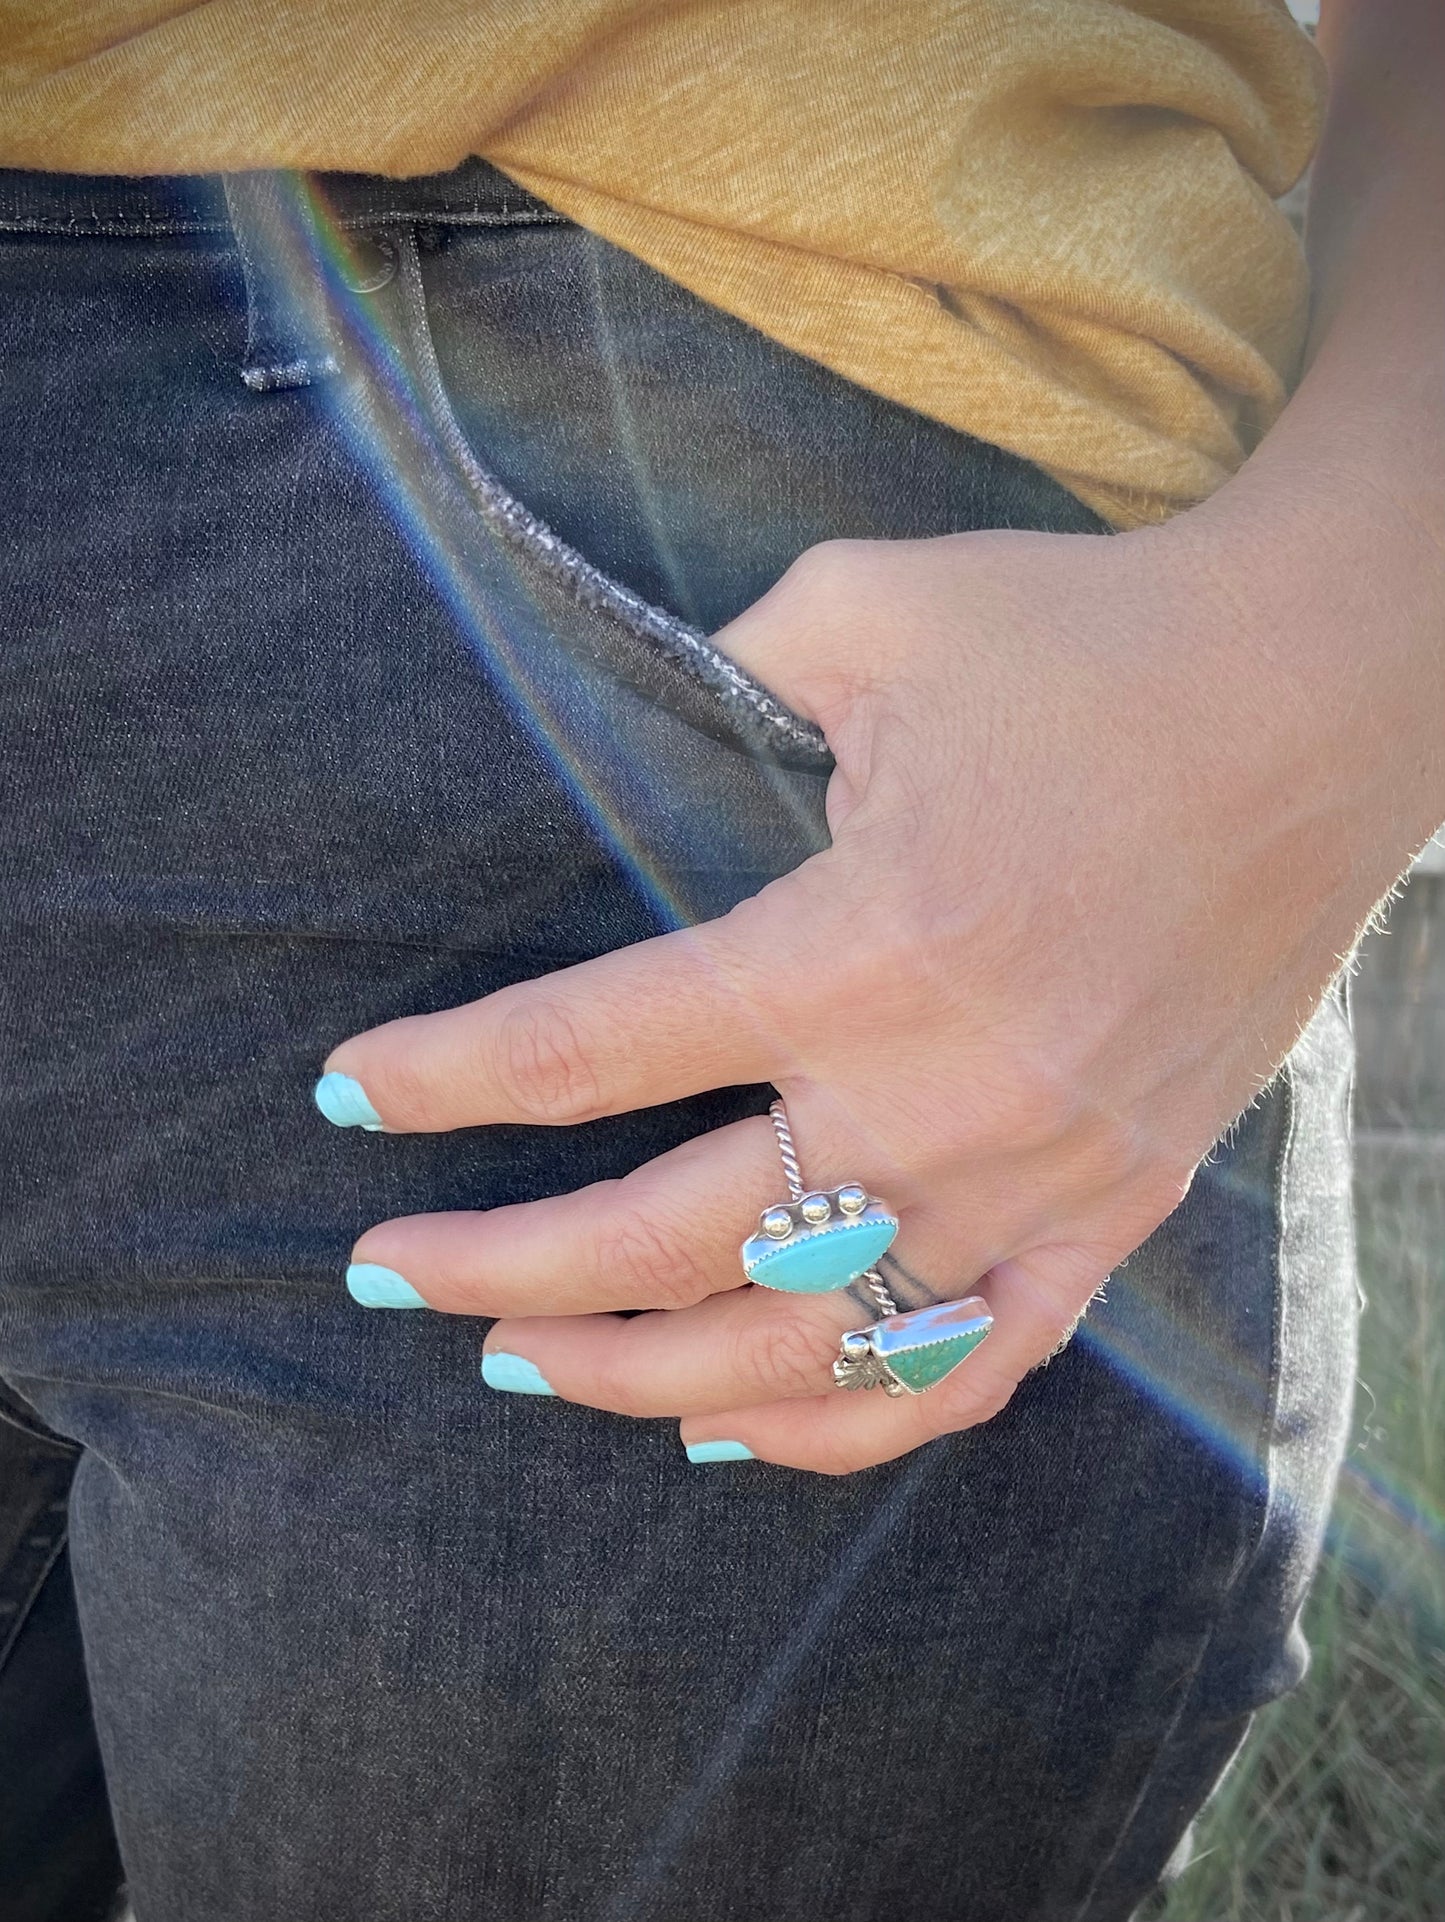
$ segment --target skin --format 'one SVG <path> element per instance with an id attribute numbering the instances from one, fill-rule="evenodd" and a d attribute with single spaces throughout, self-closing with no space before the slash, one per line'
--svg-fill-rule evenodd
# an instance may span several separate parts
<path id="1" fill-rule="evenodd" d="M 394 1219 L 366 1232 L 353 1257 L 399 1270 L 437 1310 L 500 1317 L 485 1345 L 532 1360 L 561 1397 L 639 1417 L 679 1417 L 685 1443 L 728 1437 L 767 1461 L 828 1473 L 855 1471 L 991 1417 L 1070 1330 L 1107 1274 L 1177 1206 L 1205 1152 L 1269 1081 L 1387 890 L 1445 813 L 1445 113 L 1445 17 L 1435 0 L 1344 0 L 1321 22 L 1334 96 L 1315 176 L 1309 243 L 1317 293 L 1305 377 L 1280 420 L 1239 474 L 1206 503 L 1162 527 L 1105 539 L 997 533 L 815 547 L 718 639 L 725 649 L 825 732 L 838 762 L 828 797 L 832 847 L 724 917 L 438 1014 L 401 1020 L 344 1042 L 326 1065 L 359 1078 L 390 1132 L 583 1121 L 730 1085 L 771 1081 L 783 1093 L 812 1178 L 858 1178 L 901 1212 L 900 1259 L 939 1296 L 985 1295 L 996 1327 L 963 1368 L 921 1398 L 838 1394 L 828 1383 L 839 1332 L 866 1320 L 849 1294 L 797 1297 L 739 1285 L 738 1240 L 782 1186 L 769 1122 L 753 1118 L 686 1144 L 614 1184 L 489 1212 Z"/>

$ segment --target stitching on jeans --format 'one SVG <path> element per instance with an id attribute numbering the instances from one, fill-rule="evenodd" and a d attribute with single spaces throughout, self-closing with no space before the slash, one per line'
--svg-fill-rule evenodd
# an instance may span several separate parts
<path id="1" fill-rule="evenodd" d="M 1262 1544 L 1269 1508 L 1268 1473 L 1268 1443 L 1277 1421 L 1281 1378 L 1282 1308 L 1284 1293 L 1283 1271 L 1286 1258 L 1289 1172 L 1297 1131 L 1298 1107 L 1295 1097 L 1292 1060 L 1287 1058 L 1276 1081 L 1286 1105 L 1286 1121 L 1273 1170 L 1272 1191 L 1276 1209 L 1277 1234 L 1276 1277 L 1272 1315 L 1270 1387 L 1255 1446 L 1255 1461 L 1264 1467 L 1265 1493 L 1258 1502 L 1250 1530 L 1235 1559 L 1207 1632 L 1201 1638 L 1197 1656 L 1188 1672 L 1178 1708 L 1156 1746 L 1141 1783 L 1110 1850 L 1097 1867 L 1073 1920 L 1087 1922 L 1088 1911 L 1101 1881 L 1118 1856 L 1146 1802 L 1156 1773 L 1171 1746 L 1193 1699 L 1197 1683 L 1229 1603 Z"/>
<path id="2" fill-rule="evenodd" d="M 0 232 L 47 235 L 59 238 L 132 237 L 142 238 L 194 234 L 225 234 L 232 231 L 227 221 L 173 217 L 153 217 L 141 213 L 115 216 L 0 216 Z M 337 224 L 349 232 L 421 225 L 445 228 L 536 226 L 569 226 L 573 224 L 564 216 L 547 209 L 506 211 L 458 210 L 443 208 L 389 209 L 372 213 L 363 211 L 336 216 Z"/>
<path id="3" fill-rule="evenodd" d="M 334 353 L 316 357 L 303 356 L 284 363 L 268 365 L 245 365 L 240 372 L 243 385 L 253 392 L 267 392 L 289 389 L 308 385 L 338 373 L 340 364 Z"/>
<path id="4" fill-rule="evenodd" d="M 0 232 L 47 235 L 59 238 L 78 238 L 165 235 L 196 233 L 225 233 L 227 223 L 182 219 L 150 219 L 143 215 L 108 217 L 74 216 L 62 219 L 58 216 L 0 216 Z"/>
<path id="5" fill-rule="evenodd" d="M 477 210 L 457 212 L 444 208 L 431 210 L 423 207 L 414 209 L 390 209 L 373 214 L 365 212 L 338 216 L 339 224 L 348 229 L 372 230 L 389 227 L 452 227 L 571 226 L 575 224 L 565 216 L 548 209 L 520 209 L 508 211 Z"/>
<path id="6" fill-rule="evenodd" d="M 422 382 L 449 453 L 457 463 L 484 520 L 494 531 L 525 551 L 553 577 L 568 587 L 581 603 L 607 615 L 693 673 L 712 692 L 741 705 L 792 751 L 806 753 L 822 769 L 832 762 L 822 732 L 793 713 L 686 622 L 656 607 L 597 568 L 535 515 L 476 459 L 461 429 L 446 392 L 428 324 L 415 240 L 400 248 L 400 276 L 411 341 L 421 363 Z"/>

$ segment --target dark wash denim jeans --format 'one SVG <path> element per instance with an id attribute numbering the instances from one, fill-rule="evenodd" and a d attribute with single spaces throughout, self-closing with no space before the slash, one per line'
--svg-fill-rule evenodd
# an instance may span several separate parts
<path id="1" fill-rule="evenodd" d="M 0 673 L 4 1063 L 0 1097 L 1 1592 L 6 1608 L 0 1918 L 81 1916 L 80 1897 L 41 1896 L 46 1840 L 81 1836 L 96 1913 L 111 1869 L 79 1663 L 138 1922 L 1094 1922 L 1126 1917 L 1161 1875 L 1256 1709 L 1302 1673 L 1298 1620 L 1347 1427 L 1354 1366 L 1346 1018 L 1332 996 L 1272 1089 L 1200 1171 L 1185 1203 L 1118 1273 L 1076 1340 L 988 1425 L 851 1479 L 686 1462 L 674 1428 L 484 1389 L 480 1321 L 359 1309 L 340 1283 L 352 1237 L 393 1213 L 514 1202 L 605 1178 L 767 1102 L 750 1087 L 583 1127 L 389 1139 L 327 1126 L 309 1094 L 330 1045 L 389 1016 L 453 1004 L 726 907 L 821 844 L 826 761 L 815 739 L 702 641 L 817 540 L 1021 525 L 1099 537 L 1088 512 L 1028 465 L 872 397 L 789 354 L 473 166 L 438 181 L 129 181 L 0 176 Z M 66 1491 L 79 1637 L 58 1599 Z"/>

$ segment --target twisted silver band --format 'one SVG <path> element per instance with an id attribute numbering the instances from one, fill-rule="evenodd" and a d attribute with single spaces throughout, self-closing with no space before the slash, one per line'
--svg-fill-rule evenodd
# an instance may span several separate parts
<path id="1" fill-rule="evenodd" d="M 779 1096 L 770 1104 L 769 1113 L 777 1141 L 791 1200 L 800 1201 L 806 1192 L 784 1102 Z"/>

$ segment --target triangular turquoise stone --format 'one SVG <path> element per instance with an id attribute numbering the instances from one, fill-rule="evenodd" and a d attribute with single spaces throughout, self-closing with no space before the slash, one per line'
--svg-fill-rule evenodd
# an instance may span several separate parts
<path id="1" fill-rule="evenodd" d="M 986 1328 L 968 1331 L 916 1348 L 888 1353 L 885 1366 L 912 1392 L 922 1392 L 943 1379 L 971 1353 L 989 1332 Z"/>

